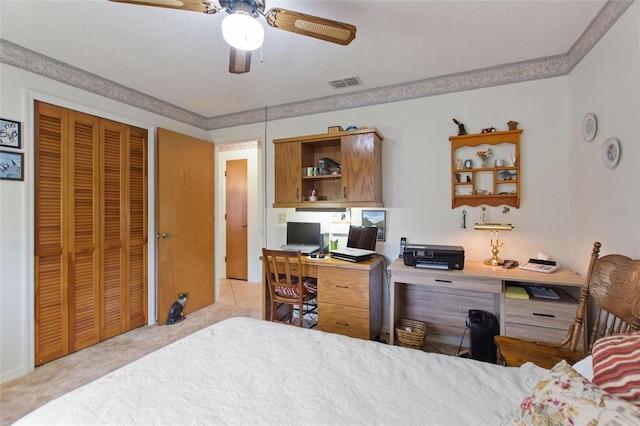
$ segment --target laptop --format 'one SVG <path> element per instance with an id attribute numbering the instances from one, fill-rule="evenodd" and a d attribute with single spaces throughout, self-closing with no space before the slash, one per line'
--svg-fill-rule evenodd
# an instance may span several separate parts
<path id="1" fill-rule="evenodd" d="M 350 247 L 345 247 L 347 248 L 332 250 L 331 253 L 331 257 L 337 259 L 353 262 L 358 262 L 367 260 L 371 258 L 375 253 L 373 250 L 361 249 Z"/>
<path id="2" fill-rule="evenodd" d="M 331 257 L 352 262 L 358 262 L 370 259 L 375 253 L 375 249 L 377 238 L 378 228 L 374 226 L 350 226 L 347 241 L 347 247 L 343 249 L 331 250 Z"/>
<path id="3" fill-rule="evenodd" d="M 295 222 L 287 222 L 287 243 L 279 248 L 283 250 L 300 251 L 302 255 L 307 255 L 319 251 L 321 223 Z"/>

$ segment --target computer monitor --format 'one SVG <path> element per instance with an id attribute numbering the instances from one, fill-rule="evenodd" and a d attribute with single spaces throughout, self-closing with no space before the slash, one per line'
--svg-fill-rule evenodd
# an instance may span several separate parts
<path id="1" fill-rule="evenodd" d="M 376 241 L 377 243 L 378 228 L 375 226 L 356 226 L 352 225 L 349 229 L 347 240 L 347 247 L 369 250 L 375 251 Z"/>
<path id="2" fill-rule="evenodd" d="M 319 240 L 321 228 L 321 223 L 292 222 L 287 222 L 287 244 L 294 244 L 317 245 L 319 244 Z"/>

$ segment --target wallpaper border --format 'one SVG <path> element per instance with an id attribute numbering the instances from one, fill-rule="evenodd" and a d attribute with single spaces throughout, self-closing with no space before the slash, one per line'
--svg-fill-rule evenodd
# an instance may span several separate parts
<path id="1" fill-rule="evenodd" d="M 437 77 L 401 84 L 268 107 L 265 114 L 264 108 L 208 118 L 62 62 L 0 38 L 0 61 L 78 88 L 169 118 L 206 130 L 212 130 L 281 119 L 332 111 L 361 107 L 482 88 L 567 75 L 582 59 L 630 6 L 634 0 L 609 0 L 578 40 L 565 54 Z"/>

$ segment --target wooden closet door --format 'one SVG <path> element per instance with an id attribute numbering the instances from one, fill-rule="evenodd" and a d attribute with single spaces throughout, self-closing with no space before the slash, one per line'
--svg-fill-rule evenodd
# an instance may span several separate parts
<path id="1" fill-rule="evenodd" d="M 34 255 L 35 301 L 35 365 L 37 366 L 65 355 L 69 352 L 68 337 L 68 241 L 67 228 L 64 220 L 68 215 L 68 201 L 66 189 L 67 169 L 68 110 L 36 101 L 34 134 L 35 150 L 34 215 L 35 251 Z"/>
<path id="2" fill-rule="evenodd" d="M 69 339 L 70 351 L 76 351 L 100 341 L 99 324 L 99 280 L 100 272 L 99 257 L 100 253 L 99 240 L 100 195 L 99 186 L 100 182 L 99 175 L 99 121 L 97 117 L 73 111 L 69 111 L 69 180 L 68 184 L 69 202 L 68 228 L 69 228 Z"/>
<path id="3" fill-rule="evenodd" d="M 101 221 L 100 230 L 101 247 L 100 302 L 100 334 L 102 339 L 106 339 L 126 331 L 126 314 L 125 310 L 126 296 L 126 273 L 125 269 L 126 211 L 126 125 L 112 121 L 103 119 L 100 123 L 101 173 Z"/>
<path id="4" fill-rule="evenodd" d="M 36 366 L 147 323 L 148 302 L 147 295 L 147 131 L 104 119 L 39 102 L 35 102 L 35 312 Z"/>
<path id="5" fill-rule="evenodd" d="M 126 313 L 128 330 L 147 324 L 148 300 L 147 252 L 148 240 L 148 225 L 147 221 L 148 211 L 147 199 L 148 185 L 148 172 L 147 168 L 148 148 L 148 136 L 146 130 L 128 126 L 126 141 L 127 152 L 126 177 L 128 201 L 126 220 L 126 260 L 127 294 Z"/>

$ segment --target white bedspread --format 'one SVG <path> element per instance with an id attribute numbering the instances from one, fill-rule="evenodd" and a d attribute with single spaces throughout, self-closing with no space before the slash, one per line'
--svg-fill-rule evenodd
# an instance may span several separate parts
<path id="1" fill-rule="evenodd" d="M 57 424 L 61 425 L 126 424 L 301 424 L 478 425 L 498 425 L 533 388 L 546 371 L 531 364 L 518 368 L 508 368 L 472 360 L 429 353 L 247 318 L 233 318 L 213 325 L 180 340 L 53 401 L 26 416 L 16 424 Z"/>

